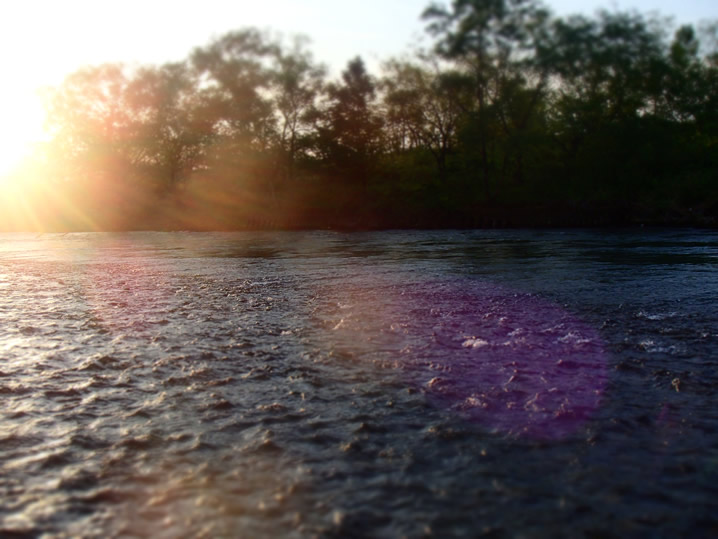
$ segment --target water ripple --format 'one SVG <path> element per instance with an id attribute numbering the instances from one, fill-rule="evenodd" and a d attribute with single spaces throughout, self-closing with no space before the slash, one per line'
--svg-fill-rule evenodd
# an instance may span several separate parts
<path id="1" fill-rule="evenodd" d="M 0 425 L 0 535 L 4 537 L 157 537 L 208 536 L 285 537 L 534 535 L 706 535 L 718 525 L 711 508 L 718 482 L 718 416 L 715 409 L 718 308 L 712 299 L 718 291 L 718 276 L 707 270 L 715 258 L 716 234 L 693 231 L 654 232 L 649 240 L 625 232 L 399 232 L 348 235 L 329 232 L 232 234 L 135 233 L 131 234 L 3 235 L 0 251 L 0 394 L 4 399 Z"/>

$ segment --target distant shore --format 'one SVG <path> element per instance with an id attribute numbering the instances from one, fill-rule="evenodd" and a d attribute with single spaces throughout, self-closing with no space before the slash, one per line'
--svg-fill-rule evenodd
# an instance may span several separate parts
<path id="1" fill-rule="evenodd" d="M 210 221 L 194 217 L 190 213 L 166 212 L 160 211 L 126 222 L 108 220 L 104 223 L 95 221 L 91 227 L 69 222 L 48 222 L 41 226 L 0 226 L 1 232 L 113 232 L 151 230 L 158 231 L 230 231 L 313 230 L 362 231 L 400 229 L 432 230 L 453 229 L 501 229 L 524 228 L 547 229 L 556 228 L 685 227 L 713 229 L 718 227 L 718 215 L 704 208 L 659 208 L 625 204 L 619 205 L 591 206 L 578 204 L 557 203 L 537 206 L 477 206 L 472 211 L 452 212 L 447 210 L 406 212 L 366 211 L 351 213 L 335 210 L 311 208 L 300 209 L 287 213 L 259 212 Z"/>

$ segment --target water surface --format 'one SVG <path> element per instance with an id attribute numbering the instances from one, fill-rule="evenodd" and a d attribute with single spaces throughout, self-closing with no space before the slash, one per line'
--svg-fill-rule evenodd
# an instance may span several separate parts
<path id="1" fill-rule="evenodd" d="M 583 231 L 172 233 L 0 235 L 0 467 L 0 535 L 66 537 L 234 537 L 605 536 L 708 536 L 718 530 L 718 305 L 718 233 L 693 230 Z"/>

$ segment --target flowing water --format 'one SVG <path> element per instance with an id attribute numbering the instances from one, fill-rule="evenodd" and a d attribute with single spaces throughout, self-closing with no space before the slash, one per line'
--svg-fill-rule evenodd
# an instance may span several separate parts
<path id="1" fill-rule="evenodd" d="M 718 233 L 692 230 L 577 231 L 170 233 L 0 235 L 0 537 L 293 537 L 712 536 L 718 526 Z"/>

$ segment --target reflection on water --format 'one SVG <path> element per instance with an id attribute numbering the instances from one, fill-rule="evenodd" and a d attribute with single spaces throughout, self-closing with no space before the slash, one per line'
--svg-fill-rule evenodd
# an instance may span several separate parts
<path id="1" fill-rule="evenodd" d="M 603 232 L 490 232 L 268 233 L 176 233 L 0 235 L 0 391 L 4 403 L 0 425 L 0 535 L 104 536 L 372 536 L 545 535 L 705 535 L 718 525 L 712 506 L 718 478 L 718 421 L 713 400 L 718 379 L 717 234 L 697 231 Z"/>

